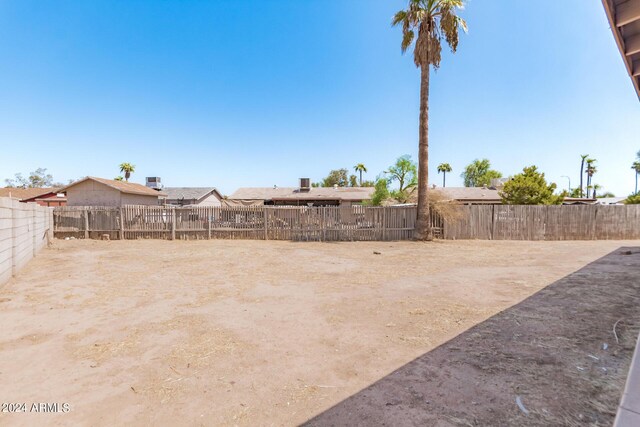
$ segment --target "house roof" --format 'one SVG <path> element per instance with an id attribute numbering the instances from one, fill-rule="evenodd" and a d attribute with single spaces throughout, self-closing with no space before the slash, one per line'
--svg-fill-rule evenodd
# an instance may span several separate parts
<path id="1" fill-rule="evenodd" d="M 313 187 L 306 191 L 302 191 L 298 188 L 290 187 L 261 187 L 259 188 L 240 188 L 228 198 L 232 200 L 277 200 L 281 201 L 292 200 L 327 200 L 358 201 L 367 200 L 371 198 L 375 189 L 372 187 L 340 187 L 336 188 L 330 187 Z"/>
<path id="2" fill-rule="evenodd" d="M 164 187 L 162 191 L 167 194 L 167 199 L 175 200 L 179 199 L 192 200 L 199 200 L 215 192 L 218 198 L 222 199 L 222 195 L 219 192 L 215 187 Z"/>
<path id="3" fill-rule="evenodd" d="M 626 199 L 626 197 L 604 197 L 602 198 L 597 198 L 597 203 L 600 204 L 606 205 L 623 204 L 623 203 Z"/>
<path id="4" fill-rule="evenodd" d="M 624 61 L 628 73 L 631 78 L 639 98 L 640 98 L 640 0 L 602 0 L 610 26 L 616 42 Z"/>
<path id="5" fill-rule="evenodd" d="M 434 190 L 442 194 L 445 199 L 461 201 L 502 201 L 498 190 L 490 188 L 476 187 L 445 187 L 443 188 L 439 187 Z"/>
<path id="6" fill-rule="evenodd" d="M 166 196 L 166 194 L 140 184 L 101 178 L 88 176 L 64 187 L 59 190 L 61 192 L 65 192 L 70 188 L 78 184 L 87 180 L 92 180 L 108 186 L 124 193 L 133 194 L 155 196 Z"/>
<path id="7" fill-rule="evenodd" d="M 0 188 L 0 197 L 8 197 L 19 200 L 26 200 L 31 199 L 42 196 L 46 194 L 59 192 L 58 188 L 16 188 L 7 187 L 3 188 Z"/>

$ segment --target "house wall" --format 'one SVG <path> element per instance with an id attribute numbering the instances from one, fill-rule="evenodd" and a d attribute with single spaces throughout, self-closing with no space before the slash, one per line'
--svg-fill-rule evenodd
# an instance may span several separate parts
<path id="1" fill-rule="evenodd" d="M 151 205 L 155 206 L 159 204 L 158 200 L 158 196 L 150 195 L 142 195 L 122 193 L 121 191 L 103 184 L 89 179 L 66 189 L 67 197 L 67 206 L 113 206 L 118 207 L 124 205 Z"/>
<path id="2" fill-rule="evenodd" d="M 158 196 L 148 195 L 142 195 L 122 193 L 121 196 L 121 201 L 122 205 L 140 205 L 159 206 L 159 200 Z"/>
<path id="3" fill-rule="evenodd" d="M 37 199 L 36 203 L 41 206 L 50 207 L 66 206 L 66 200 L 58 200 L 54 198 L 46 198 L 48 199 L 38 200 Z"/>
<path id="4" fill-rule="evenodd" d="M 103 184 L 89 179 L 66 189 L 67 197 L 67 206 L 121 206 L 121 192 L 115 189 Z"/>
<path id="5" fill-rule="evenodd" d="M 222 205 L 221 200 L 217 197 L 215 193 L 213 193 L 208 196 L 198 203 L 198 206 L 220 206 Z"/>
<path id="6" fill-rule="evenodd" d="M 66 206 L 66 197 L 58 197 L 56 193 L 50 193 L 48 194 L 39 196 L 31 199 L 21 200 L 24 203 L 34 202 L 41 206 L 48 206 L 52 207 L 61 206 Z"/>
<path id="7" fill-rule="evenodd" d="M 34 203 L 24 203 L 1 196 L 0 201 L 0 285 L 6 282 L 28 263 L 53 237 L 53 210 L 49 208 L 40 206 Z"/>

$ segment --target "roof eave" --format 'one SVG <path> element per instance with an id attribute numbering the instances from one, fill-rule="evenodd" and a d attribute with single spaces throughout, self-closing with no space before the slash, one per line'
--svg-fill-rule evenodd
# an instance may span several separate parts
<path id="1" fill-rule="evenodd" d="M 610 27 L 626 68 L 629 75 L 635 88 L 637 95 L 640 101 L 640 76 L 634 76 L 634 71 L 640 71 L 633 69 L 633 64 L 630 58 L 626 54 L 623 40 L 615 19 L 615 11 L 611 7 L 609 0 L 602 0 Z"/>

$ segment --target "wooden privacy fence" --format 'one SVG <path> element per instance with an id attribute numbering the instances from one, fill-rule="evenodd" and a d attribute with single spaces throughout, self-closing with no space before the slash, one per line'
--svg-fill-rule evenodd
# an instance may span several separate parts
<path id="1" fill-rule="evenodd" d="M 460 207 L 461 212 L 460 219 L 445 223 L 443 233 L 445 239 L 523 240 L 593 240 L 640 239 L 640 205 L 608 205 L 536 206 L 488 205 L 473 205 Z"/>
<path id="2" fill-rule="evenodd" d="M 412 238 L 416 219 L 416 207 L 373 207 L 363 206 L 341 207 L 274 207 L 266 206 L 244 207 L 184 207 L 126 206 L 121 208 L 81 207 L 57 207 L 54 211 L 54 232 L 56 237 L 99 238 L 106 233 L 113 239 L 248 239 L 314 241 L 375 241 L 408 240 Z M 459 206 L 460 214 L 458 219 L 445 222 L 432 212 L 431 220 L 435 236 L 447 239 L 517 240 L 573 240 L 640 239 L 640 205 L 612 206 L 600 205 L 556 206 L 466 205 Z"/>
<path id="3" fill-rule="evenodd" d="M 339 207 L 274 207 L 266 206 L 244 207 L 180 207 L 126 206 L 121 208 L 99 207 L 59 207 L 54 210 L 55 237 L 98 238 L 107 233 L 112 239 L 253 239 L 309 241 L 342 241 L 407 240 L 412 238 L 417 214 L 416 207 L 375 207 L 361 206 Z M 431 220 L 437 233 L 442 231 L 442 223 L 434 216 Z"/>

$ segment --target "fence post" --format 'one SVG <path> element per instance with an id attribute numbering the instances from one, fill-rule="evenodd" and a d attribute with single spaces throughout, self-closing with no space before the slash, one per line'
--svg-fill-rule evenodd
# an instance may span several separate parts
<path id="1" fill-rule="evenodd" d="M 383 212 L 382 213 L 382 240 L 385 241 L 387 240 L 386 223 L 386 219 L 387 207 L 385 206 L 383 207 L 382 208 Z"/>
<path id="2" fill-rule="evenodd" d="M 84 215 L 84 238 L 87 239 L 89 238 L 89 211 L 88 209 L 84 209 L 83 211 Z"/>
<path id="3" fill-rule="evenodd" d="M 207 239 L 210 240 L 211 240 L 211 219 L 213 215 L 213 212 L 210 216 L 208 212 L 207 213 Z"/>
<path id="4" fill-rule="evenodd" d="M 495 210 L 495 206 L 497 205 L 491 205 L 491 223 L 490 236 L 490 240 L 494 240 L 495 220 L 496 222 Z"/>
<path id="5" fill-rule="evenodd" d="M 267 209 L 269 209 L 265 206 L 262 206 L 263 211 L 264 231 L 264 240 L 268 240 L 268 218 Z"/>
<path id="6" fill-rule="evenodd" d="M 171 240 L 175 240 L 176 232 L 176 212 L 175 208 L 170 208 L 171 210 L 172 215 L 171 216 Z"/>
<path id="7" fill-rule="evenodd" d="M 120 240 L 124 240 L 124 222 L 123 207 L 120 207 L 118 213 L 119 211 L 119 238 Z"/>

